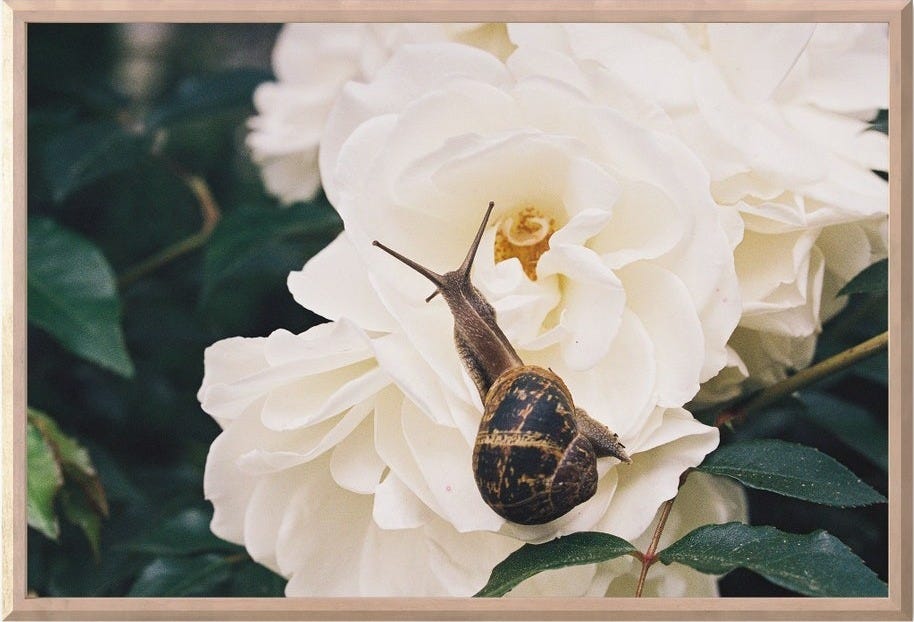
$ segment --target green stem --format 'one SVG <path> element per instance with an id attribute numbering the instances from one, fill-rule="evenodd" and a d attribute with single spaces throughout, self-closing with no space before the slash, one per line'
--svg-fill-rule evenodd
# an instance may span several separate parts
<path id="1" fill-rule="evenodd" d="M 201 227 L 199 231 L 165 248 L 130 268 L 118 276 L 118 284 L 121 288 L 129 286 L 141 278 L 178 258 L 203 246 L 209 238 L 216 225 L 221 217 L 221 211 L 204 179 L 198 176 L 178 172 L 179 176 L 193 193 L 199 204 L 203 220 Z"/>
<path id="2" fill-rule="evenodd" d="M 764 389 L 742 405 L 722 412 L 717 417 L 715 425 L 720 427 L 733 421 L 743 419 L 748 415 L 761 410 L 802 389 L 846 368 L 887 348 L 889 337 L 887 331 L 800 371 L 788 378 Z"/>
<path id="3" fill-rule="evenodd" d="M 122 288 L 129 286 L 141 278 L 176 259 L 203 246 L 210 236 L 209 232 L 200 231 L 177 242 L 165 248 L 123 272 L 118 278 L 118 285 Z"/>

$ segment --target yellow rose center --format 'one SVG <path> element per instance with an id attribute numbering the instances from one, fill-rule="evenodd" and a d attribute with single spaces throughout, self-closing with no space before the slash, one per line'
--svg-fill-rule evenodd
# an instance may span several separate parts
<path id="1" fill-rule="evenodd" d="M 536 208 L 532 206 L 525 206 L 502 220 L 498 225 L 495 242 L 495 262 L 500 262 L 514 257 L 518 258 L 526 275 L 532 280 L 537 280 L 536 269 L 537 263 L 540 257 L 549 247 L 549 240 L 554 230 L 554 219 L 546 217 Z"/>

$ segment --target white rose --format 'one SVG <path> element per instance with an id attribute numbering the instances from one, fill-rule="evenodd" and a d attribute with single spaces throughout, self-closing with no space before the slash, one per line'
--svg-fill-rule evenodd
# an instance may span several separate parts
<path id="1" fill-rule="evenodd" d="M 451 40 L 471 44 L 507 57 L 511 47 L 502 24 L 392 24 L 296 23 L 283 26 L 275 44 L 272 61 L 276 81 L 262 84 L 255 91 L 254 102 L 258 115 L 250 119 L 247 143 L 254 161 L 260 166 L 262 178 L 268 191 L 287 203 L 313 198 L 320 185 L 317 156 L 319 140 L 328 114 L 343 84 L 349 80 L 367 80 L 399 45 L 409 42 Z"/>
<path id="2" fill-rule="evenodd" d="M 430 490 L 431 482 L 449 468 L 454 457 L 443 450 L 449 442 L 460 443 L 459 435 L 427 420 L 382 371 L 372 351 L 383 351 L 388 335 L 372 339 L 348 320 L 318 326 L 299 336 L 280 330 L 265 338 L 228 338 L 206 349 L 204 380 L 198 395 L 202 406 L 225 429 L 210 448 L 204 481 L 205 494 L 215 508 L 211 529 L 222 538 L 245 545 L 252 558 L 288 578 L 288 596 L 396 596 L 471 595 L 483 587 L 493 566 L 522 544 L 515 537 L 484 531 L 460 532 L 416 498 L 407 485 L 424 480 L 423 495 L 440 496 L 444 489 Z M 596 596 L 631 595 L 641 567 L 628 559 L 546 572 L 523 582 L 510 595 Z M 668 522 L 663 542 L 671 542 L 701 524 L 745 519 L 745 503 L 739 486 L 694 472 L 683 488 Z M 654 565 L 644 594 L 674 596 L 716 596 L 715 579 L 680 565 L 668 566 Z M 651 534 L 628 534 L 643 551 Z M 455 483 L 450 493 L 466 497 L 466 482 Z M 439 451 L 439 468 L 426 458 Z M 628 504 L 631 511 L 643 511 L 637 504 Z"/>
<path id="3" fill-rule="evenodd" d="M 643 538 L 661 503 L 675 495 L 680 474 L 717 446 L 718 430 L 696 422 L 681 406 L 729 360 L 726 344 L 742 309 L 731 251 L 742 235 L 739 219 L 713 204 L 704 168 L 677 139 L 641 126 L 593 97 L 608 86 L 601 72 L 555 53 L 517 50 L 506 62 L 466 45 L 442 44 L 402 47 L 368 84 L 347 83 L 332 114 L 320 148 L 325 191 L 343 218 L 347 231 L 288 280 L 291 292 L 302 305 L 334 321 L 297 336 L 279 330 L 268 338 L 219 342 L 208 350 L 200 404 L 226 428 L 211 448 L 204 487 L 215 508 L 213 532 L 246 546 L 254 558 L 289 577 L 288 595 L 469 595 L 481 588 L 494 565 L 525 541 L 540 542 L 575 531 L 598 530 L 629 539 Z M 437 270 L 449 270 L 460 262 L 490 199 L 498 205 L 474 265 L 473 280 L 497 309 L 499 323 L 525 361 L 551 367 L 568 383 L 576 403 L 619 434 L 634 462 L 628 466 L 601 459 L 597 494 L 564 516 L 545 525 L 523 526 L 506 522 L 483 503 L 472 476 L 471 456 L 482 408 L 479 395 L 456 355 L 451 315 L 441 297 L 426 305 L 430 284 L 369 244 L 376 238 Z M 603 564 L 561 570 L 530 579 L 517 594 L 602 595 L 619 574 L 637 570 Z M 707 483 L 697 504 L 679 503 L 674 513 L 684 525 L 743 517 L 741 499 L 733 487 Z M 672 593 L 714 594 L 714 582 L 681 567 L 651 570 L 669 577 Z M 638 97 L 612 87 L 620 107 L 633 111 Z"/>
<path id="4" fill-rule="evenodd" d="M 887 184 L 870 170 L 887 170 L 888 144 L 886 135 L 866 130 L 877 109 L 888 107 L 887 29 L 883 24 L 597 24 L 509 25 L 509 33 L 514 43 L 560 49 L 577 57 L 596 61 L 647 101 L 661 108 L 668 117 L 655 126 L 666 128 L 666 123 L 694 149 L 711 172 L 712 191 L 719 204 L 738 207 L 745 223 L 744 239 L 735 252 L 744 312 L 732 344 L 756 382 L 768 383 L 784 377 L 786 370 L 808 365 L 822 323 L 842 307 L 834 297 L 840 286 L 872 262 L 885 256 L 884 226 L 888 208 Z M 728 373 L 736 373 L 744 366 L 738 361 Z"/>

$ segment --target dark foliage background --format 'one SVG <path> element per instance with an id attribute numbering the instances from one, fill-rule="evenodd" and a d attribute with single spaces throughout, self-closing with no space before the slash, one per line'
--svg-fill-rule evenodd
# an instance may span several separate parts
<path id="1" fill-rule="evenodd" d="M 299 332 L 322 320 L 295 304 L 285 286 L 286 275 L 334 238 L 342 226 L 324 198 L 283 209 L 265 193 L 243 143 L 253 87 L 270 77 L 269 55 L 277 25 L 171 25 L 161 31 L 140 26 L 30 24 L 28 32 L 28 184 L 30 288 L 40 268 L 81 288 L 87 272 L 105 269 L 90 261 L 99 252 L 115 274 L 109 312 L 120 314 L 124 347 L 118 356 L 119 328 L 109 335 L 115 345 L 105 351 L 79 357 L 80 325 L 66 325 L 73 300 L 44 301 L 30 294 L 28 349 L 28 398 L 30 407 L 46 414 L 90 453 L 107 507 L 83 499 L 94 475 L 64 466 L 62 492 L 48 505 L 60 520 L 56 540 L 30 528 L 28 544 L 28 588 L 39 596 L 280 596 L 285 582 L 249 559 L 243 548 L 216 539 L 207 529 L 212 509 L 203 499 L 202 480 L 207 449 L 220 430 L 200 409 L 195 395 L 202 379 L 203 349 L 223 337 L 265 335 L 279 327 Z M 788 403 L 749 419 L 724 437 L 779 438 L 814 446 L 842 462 L 878 491 L 886 494 L 886 360 L 884 354 L 858 365 Z M 823 527 L 849 545 L 884 581 L 887 577 L 887 505 L 837 510 L 758 491 L 750 491 L 751 522 L 802 534 Z M 823 358 L 886 330 L 885 294 L 857 294 L 846 311 L 826 328 L 817 358 Z M 747 571 L 736 570 L 720 581 L 723 595 L 779 595 L 790 593 Z M 93 301 L 74 306 L 89 318 L 104 316 Z M 213 208 L 222 215 L 211 232 L 203 224 L 214 224 Z"/>

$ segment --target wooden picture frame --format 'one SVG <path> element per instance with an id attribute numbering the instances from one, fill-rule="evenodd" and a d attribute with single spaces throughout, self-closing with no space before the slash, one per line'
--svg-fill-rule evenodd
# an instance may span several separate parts
<path id="1" fill-rule="evenodd" d="M 599 619 L 632 619 L 905 620 L 912 615 L 912 273 L 912 12 L 911 0 L 854 0 L 727 2 L 723 0 L 665 0 L 661 2 L 568 0 L 562 3 L 528 0 L 469 3 L 456 0 L 309 0 L 243 0 L 206 5 L 198 0 L 123 1 L 87 0 L 78 3 L 49 0 L 2 0 L 3 51 L 2 252 L 2 326 L 3 618 L 11 620 L 100 620 L 133 619 L 155 620 L 420 619 L 580 620 Z M 632 599 L 290 598 L 261 599 L 231 598 L 132 599 L 128 598 L 28 598 L 26 591 L 25 419 L 26 401 L 26 32 L 30 22 L 132 22 L 136 21 L 201 22 L 388 21 L 549 21 L 886 22 L 889 26 L 891 80 L 890 95 L 890 258 L 889 539 L 889 594 L 887 598 L 750 598 Z"/>

